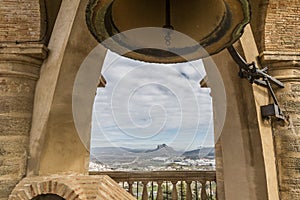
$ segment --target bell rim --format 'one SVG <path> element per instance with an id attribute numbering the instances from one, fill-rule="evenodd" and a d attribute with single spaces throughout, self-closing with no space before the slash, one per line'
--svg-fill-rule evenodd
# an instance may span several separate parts
<path id="1" fill-rule="evenodd" d="M 245 26 L 250 22 L 251 16 L 251 12 L 249 0 L 235 0 L 241 3 L 241 7 L 243 11 L 244 16 L 242 21 L 237 24 L 234 29 L 231 33 L 231 38 L 228 42 L 221 45 L 221 47 L 211 52 L 206 55 L 193 58 L 192 57 L 189 61 L 195 60 L 199 59 L 216 54 L 227 48 L 236 42 L 242 35 L 244 31 Z M 119 54 L 118 50 L 109 45 L 103 44 L 103 40 L 104 41 L 113 36 L 106 32 L 107 35 L 103 34 L 99 34 L 96 30 L 95 25 L 92 20 L 93 16 L 93 8 L 98 5 L 101 0 L 89 0 L 86 9 L 86 23 L 88 28 L 90 32 L 96 40 L 106 48 L 118 54 Z M 139 54 L 134 51 L 134 52 L 127 54 L 121 55 L 131 59 L 138 60 L 146 62 L 161 63 L 176 63 L 187 62 L 187 59 L 182 59 L 181 55 L 170 57 L 165 57 L 165 59 L 157 59 L 154 57 L 148 56 L 147 59 L 140 59 L 146 55 L 142 54 Z M 105 7 L 102 7 L 107 12 L 108 8 L 112 4 L 114 0 L 104 0 Z M 108 13 L 106 12 L 105 13 L 103 17 L 103 21 Z M 102 22 L 105 29 L 105 21 Z M 201 47 L 201 41 L 197 41 Z M 117 34 L 119 33 L 114 33 Z"/>

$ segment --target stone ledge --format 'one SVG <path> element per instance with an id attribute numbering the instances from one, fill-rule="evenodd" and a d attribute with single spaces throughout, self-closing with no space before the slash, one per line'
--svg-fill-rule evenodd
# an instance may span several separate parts
<path id="1" fill-rule="evenodd" d="M 12 77 L 27 78 L 35 80 L 39 79 L 40 68 L 45 58 L 47 58 L 48 50 L 46 46 L 42 44 L 33 43 L 15 44 L 10 44 L 0 43 L 0 75 L 3 76 Z"/>
<path id="2" fill-rule="evenodd" d="M 300 52 L 291 52 L 273 51 L 262 51 L 264 52 L 260 53 L 259 57 L 262 63 L 278 62 L 279 61 L 283 62 L 284 61 L 300 61 Z"/>
<path id="3" fill-rule="evenodd" d="M 39 59 L 43 60 L 47 57 L 49 49 L 43 44 L 37 43 L 23 43 L 19 44 L 11 43 L 0 43 L 0 54 L 14 54 L 27 56 L 37 59 Z"/>

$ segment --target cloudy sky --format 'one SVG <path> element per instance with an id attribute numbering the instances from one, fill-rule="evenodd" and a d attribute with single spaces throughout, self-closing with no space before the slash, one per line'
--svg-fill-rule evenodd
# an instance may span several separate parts
<path id="1" fill-rule="evenodd" d="M 213 146 L 213 141 L 212 100 L 210 96 L 210 89 L 206 88 L 200 88 L 199 82 L 205 75 L 205 71 L 201 60 L 180 64 L 173 64 L 167 65 L 147 63 L 136 61 L 119 56 L 111 52 L 108 52 L 102 71 L 107 83 L 105 88 L 98 88 L 93 111 L 92 136 L 92 147 L 124 147 L 136 149 L 154 149 L 159 144 L 166 144 L 177 150 L 190 150 L 198 148 L 200 146 Z"/>

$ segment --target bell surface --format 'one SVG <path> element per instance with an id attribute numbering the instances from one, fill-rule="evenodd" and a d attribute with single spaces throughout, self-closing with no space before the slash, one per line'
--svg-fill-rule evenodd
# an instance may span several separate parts
<path id="1" fill-rule="evenodd" d="M 217 53 L 231 45 L 241 37 L 244 26 L 250 22 L 250 8 L 248 0 L 191 0 L 187 1 L 181 0 L 90 0 L 86 12 L 86 19 L 89 30 L 99 43 L 101 43 L 107 48 L 117 53 L 130 58 L 148 62 L 167 63 L 173 63 L 184 62 L 201 58 Z M 138 34 L 133 33 L 133 30 L 140 31 L 147 27 L 155 27 L 160 33 L 148 31 L 153 29 L 146 29 Z M 181 34 L 197 43 L 197 45 L 185 40 Z M 201 51 L 202 47 L 206 51 Z"/>

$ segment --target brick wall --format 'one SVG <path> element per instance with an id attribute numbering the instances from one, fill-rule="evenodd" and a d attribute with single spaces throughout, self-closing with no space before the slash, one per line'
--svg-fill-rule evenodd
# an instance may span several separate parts
<path id="1" fill-rule="evenodd" d="M 41 35 L 41 30 L 40 25 L 41 27 L 40 12 L 40 5 L 39 0 L 0 0 L 0 42 L 7 41 L 35 41 L 40 39 Z"/>
<path id="2" fill-rule="evenodd" d="M 300 53 L 300 0 L 270 0 L 268 8 L 267 13 L 265 28 L 265 50 L 268 51 L 296 52 Z"/>

